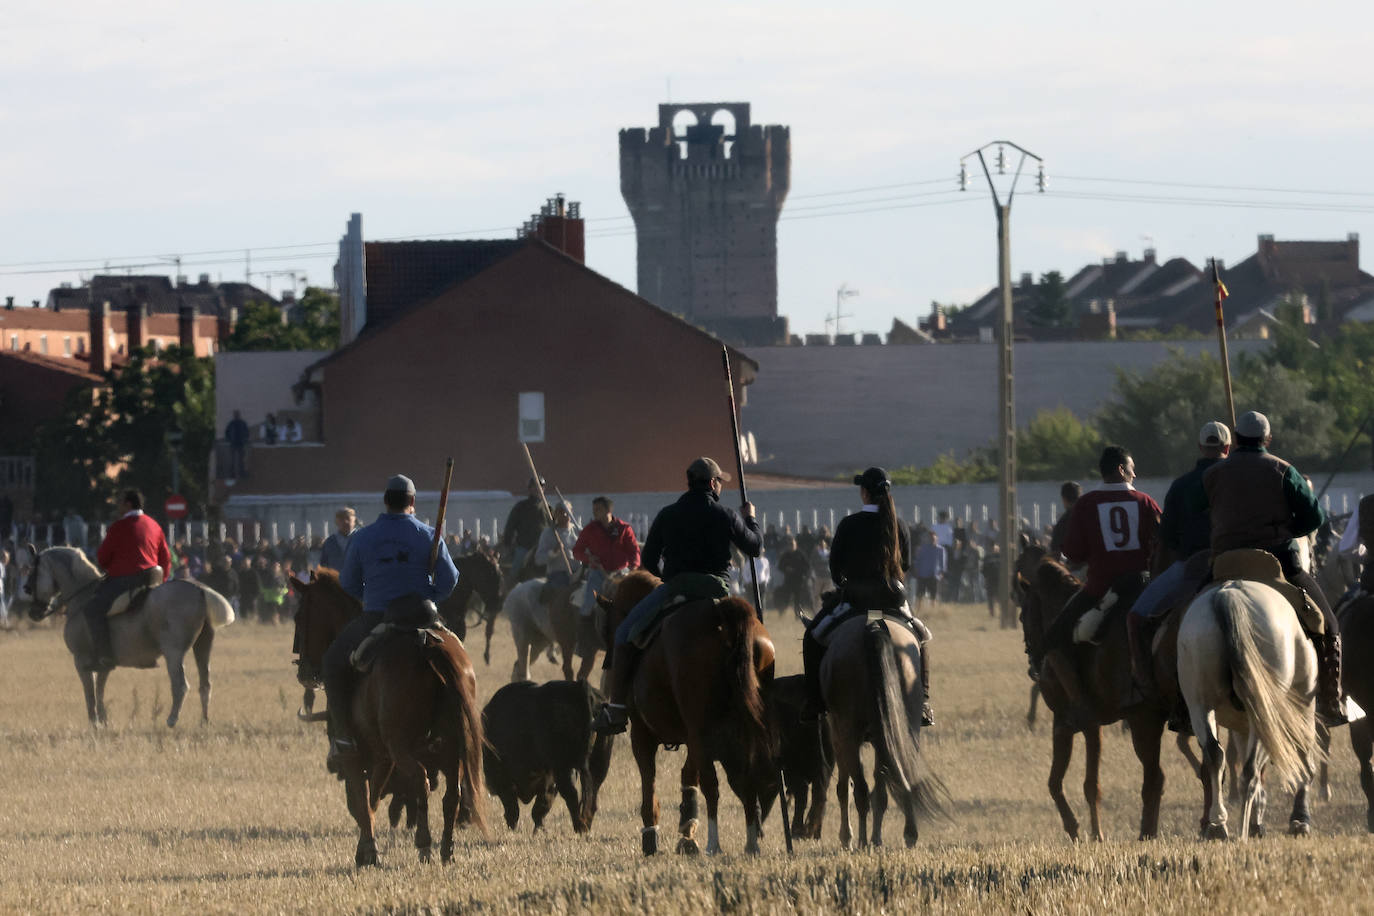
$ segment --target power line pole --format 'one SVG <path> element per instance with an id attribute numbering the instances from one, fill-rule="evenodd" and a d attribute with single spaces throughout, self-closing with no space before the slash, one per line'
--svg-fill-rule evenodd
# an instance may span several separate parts
<path id="1" fill-rule="evenodd" d="M 1026 161 L 1031 158 L 1038 164 L 1037 189 L 1042 192 L 1047 188 L 1043 161 L 1040 157 L 1012 142 L 1003 140 L 986 144 L 960 159 L 960 191 L 967 190 L 969 178 L 965 160 L 976 155 L 988 183 L 997 219 L 1000 310 L 998 325 L 999 504 L 1001 560 L 997 592 L 1001 607 L 1002 627 L 1014 626 L 1015 616 L 1012 612 L 1012 587 L 1019 520 L 1016 495 L 1016 428 L 1014 394 L 1014 323 L 1009 234 L 1011 207 L 1017 185 Z M 1021 153 L 1003 200 L 983 153 L 996 146 L 995 166 L 999 176 L 1007 175 L 1007 147 Z"/>

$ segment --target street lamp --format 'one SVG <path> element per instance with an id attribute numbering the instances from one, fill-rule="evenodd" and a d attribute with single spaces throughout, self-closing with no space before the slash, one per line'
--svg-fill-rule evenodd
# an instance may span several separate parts
<path id="1" fill-rule="evenodd" d="M 178 426 L 175 419 L 165 432 L 165 440 L 170 450 L 171 455 L 172 485 L 172 491 L 174 495 L 179 492 L 179 450 L 184 438 L 182 429 Z"/>
<path id="2" fill-rule="evenodd" d="M 1028 158 L 1038 164 L 1037 189 L 1043 192 L 1047 187 L 1043 159 L 1009 140 L 990 142 L 960 159 L 960 190 L 967 190 L 969 179 L 966 160 L 976 155 L 988 183 L 997 218 L 999 279 L 1001 305 L 998 325 L 999 357 L 999 492 L 1002 557 L 998 587 L 1003 627 L 1014 625 L 1011 606 L 1014 554 L 1019 519 L 1016 512 L 1016 459 L 1013 351 L 1014 330 L 1009 237 L 1010 210 L 1017 184 Z M 1007 148 L 1021 153 L 1003 201 L 984 153 L 996 147 L 995 165 L 998 175 L 1006 175 L 1008 167 Z"/>

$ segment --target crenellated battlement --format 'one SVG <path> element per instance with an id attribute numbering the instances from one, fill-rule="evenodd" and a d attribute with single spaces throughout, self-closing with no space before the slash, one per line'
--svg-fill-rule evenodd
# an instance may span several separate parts
<path id="1" fill-rule="evenodd" d="M 772 343 L 778 327 L 776 295 L 776 223 L 790 185 L 790 130 L 786 126 L 752 124 L 749 102 L 709 102 L 660 104 L 658 126 L 622 129 L 619 134 L 621 190 L 637 227 L 639 293 L 648 299 L 707 328 L 731 329 L 734 339 L 741 339 L 739 328 L 756 328 L 748 343 Z"/>

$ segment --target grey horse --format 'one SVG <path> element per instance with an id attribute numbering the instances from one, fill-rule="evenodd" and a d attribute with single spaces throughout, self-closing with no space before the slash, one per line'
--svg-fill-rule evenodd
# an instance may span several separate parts
<path id="1" fill-rule="evenodd" d="M 175 579 L 150 591 L 140 612 L 115 616 L 110 619 L 112 642 L 118 667 L 155 668 L 159 656 L 165 659 L 171 690 L 171 708 L 166 722 L 170 728 L 176 725 L 188 687 L 183 662 L 188 649 L 193 650 L 198 672 L 203 720 L 208 721 L 211 692 L 209 659 L 216 629 L 229 625 L 235 618 L 233 608 L 223 596 L 195 581 Z M 60 609 L 68 613 L 63 635 L 84 688 L 89 719 L 93 725 L 105 725 L 107 720 L 103 694 L 109 671 L 94 672 L 90 632 L 80 611 L 101 579 L 101 571 L 79 550 L 68 547 L 53 547 L 38 553 L 27 588 L 33 601 L 29 616 L 37 621 Z"/>

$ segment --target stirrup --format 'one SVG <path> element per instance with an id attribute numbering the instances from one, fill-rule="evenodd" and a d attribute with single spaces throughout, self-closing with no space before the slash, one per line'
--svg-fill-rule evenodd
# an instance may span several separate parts
<path id="1" fill-rule="evenodd" d="M 1319 720 L 1328 728 L 1333 728 L 1348 725 L 1350 720 L 1343 701 L 1338 701 L 1333 708 L 1322 702 L 1317 703 L 1316 713 Z"/>
<path id="2" fill-rule="evenodd" d="M 340 775 L 343 764 L 359 759 L 359 752 L 356 742 L 349 738 L 335 738 L 331 742 L 326 762 L 327 771 Z"/>
<path id="3" fill-rule="evenodd" d="M 932 707 L 929 702 L 923 703 L 921 714 L 921 723 L 922 727 L 933 727 L 936 722 Z"/>

